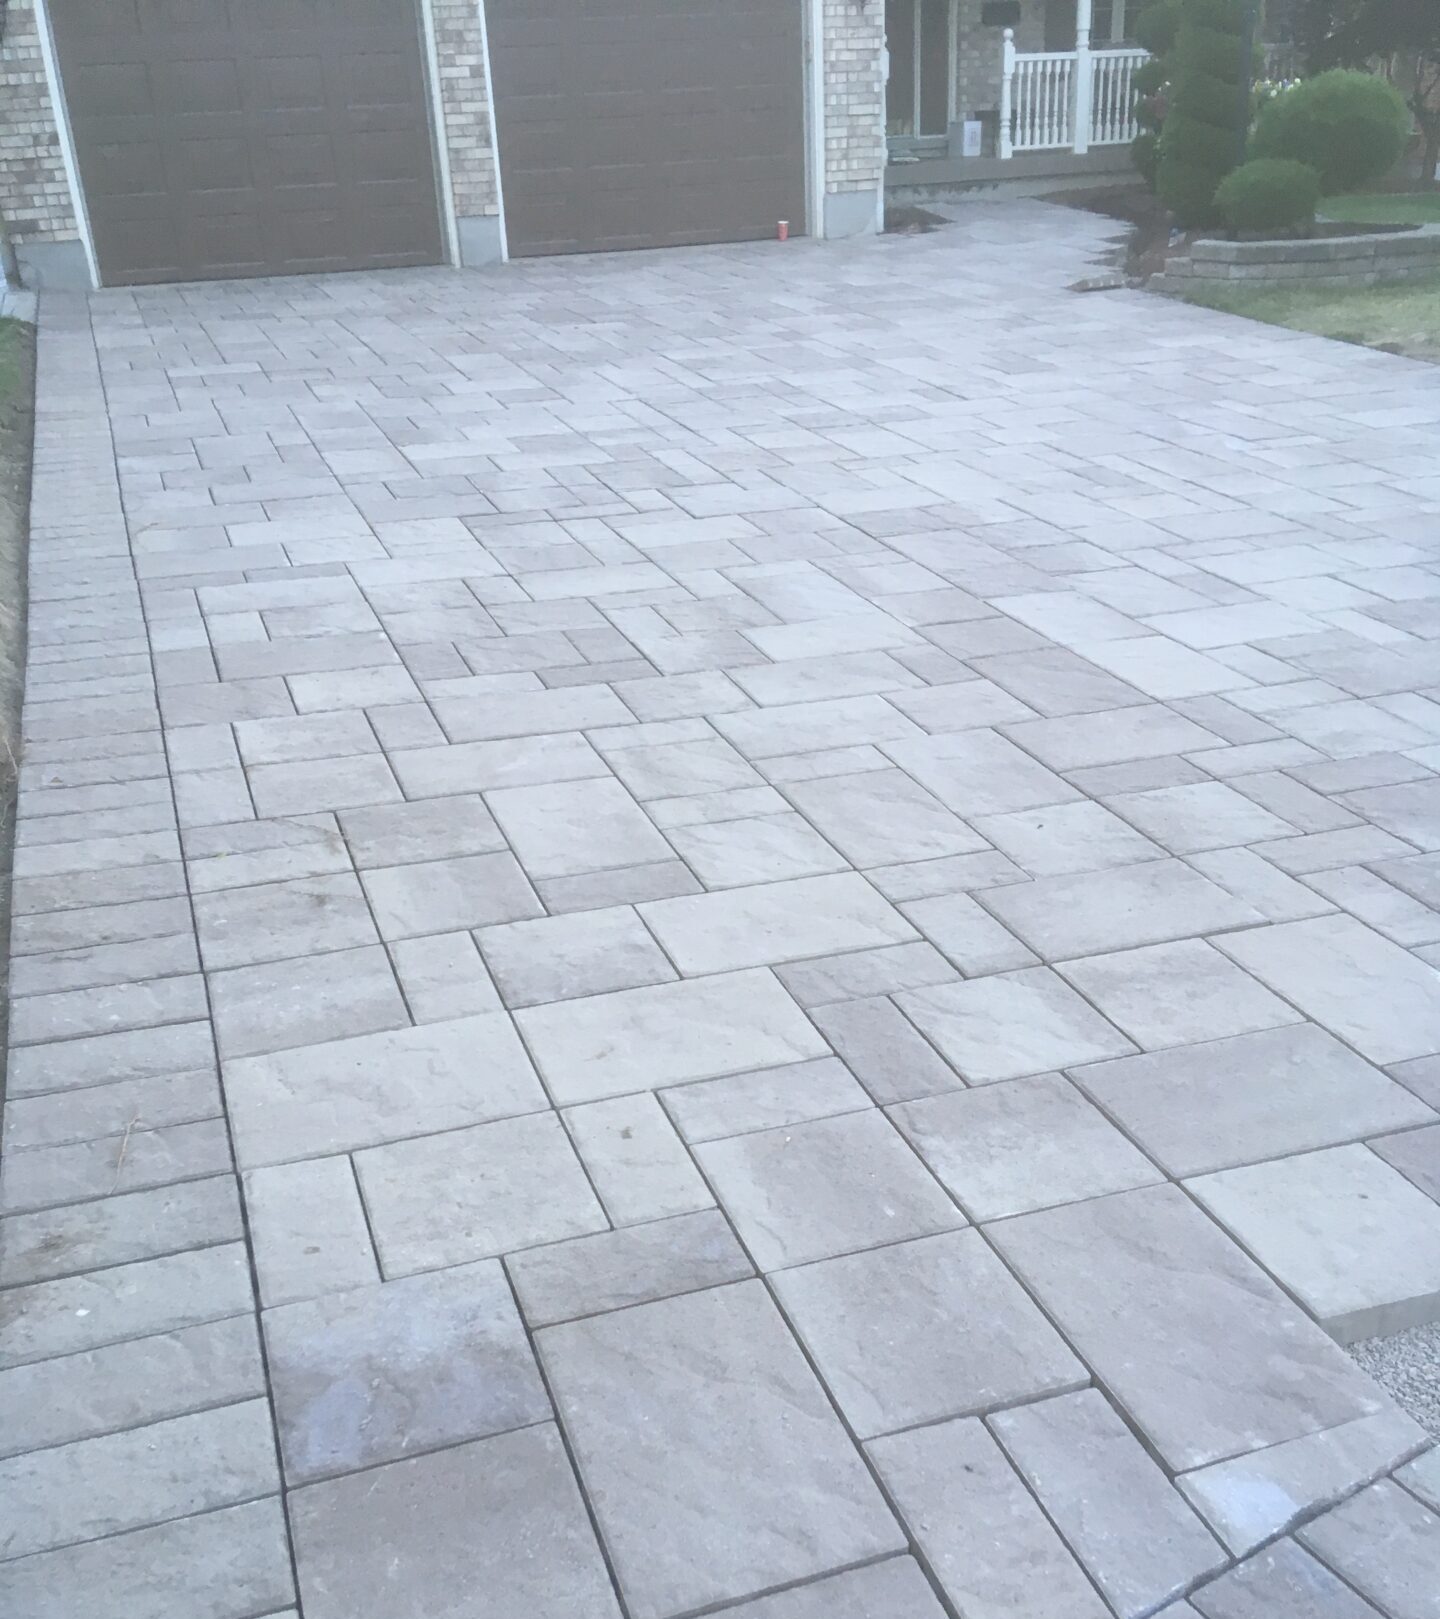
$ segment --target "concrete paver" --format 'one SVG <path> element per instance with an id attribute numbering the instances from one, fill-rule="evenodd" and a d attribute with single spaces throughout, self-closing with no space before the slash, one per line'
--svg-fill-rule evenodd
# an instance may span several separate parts
<path id="1" fill-rule="evenodd" d="M 424 271 L 43 298 L 0 1260 L 7 1538 L 0 1534 L 0 1608 L 35 1619 L 413 1619 L 496 1611 L 553 1619 L 675 1619 L 712 1609 L 764 1619 L 1296 1614 L 1434 1619 L 1434 1451 L 1323 1330 L 1435 1316 L 1433 1143 L 1440 1138 L 1439 390 L 1424 366 L 1131 293 L 1072 298 L 1110 227 L 1069 209 L 976 203 L 926 237 L 530 262 L 488 275 Z"/>

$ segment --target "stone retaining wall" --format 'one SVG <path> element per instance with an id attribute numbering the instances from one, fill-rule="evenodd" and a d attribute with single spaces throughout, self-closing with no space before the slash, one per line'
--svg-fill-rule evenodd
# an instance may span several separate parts
<path id="1" fill-rule="evenodd" d="M 1440 225 L 1427 225 L 1413 230 L 1288 241 L 1251 241 L 1199 240 L 1192 244 L 1188 255 L 1169 258 L 1164 273 L 1151 278 L 1151 287 L 1176 292 L 1208 285 L 1306 284 L 1363 285 L 1440 273 Z"/>

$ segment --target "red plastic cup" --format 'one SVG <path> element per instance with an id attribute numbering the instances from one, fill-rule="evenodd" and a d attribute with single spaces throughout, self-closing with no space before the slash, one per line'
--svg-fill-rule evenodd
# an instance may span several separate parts
<path id="1" fill-rule="evenodd" d="M 781 220 L 777 222 L 777 240 L 782 242 L 788 241 L 789 233 L 789 220 Z"/>

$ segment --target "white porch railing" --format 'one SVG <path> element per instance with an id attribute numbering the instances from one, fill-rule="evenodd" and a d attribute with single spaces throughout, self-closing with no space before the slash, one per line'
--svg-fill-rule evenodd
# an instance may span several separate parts
<path id="1" fill-rule="evenodd" d="M 999 157 L 1008 159 L 1017 152 L 1064 149 L 1083 154 L 1092 146 L 1125 144 L 1140 132 L 1134 113 L 1133 75 L 1149 54 L 1135 47 L 1092 51 L 1083 43 L 1073 52 L 1020 53 L 1015 50 L 1013 30 L 1006 28 L 1003 41 L 999 141 Z"/>

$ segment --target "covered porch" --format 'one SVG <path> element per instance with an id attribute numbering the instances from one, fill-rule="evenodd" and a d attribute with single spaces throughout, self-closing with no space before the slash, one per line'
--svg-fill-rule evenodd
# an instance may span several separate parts
<path id="1" fill-rule="evenodd" d="M 1138 131 L 1133 116 L 1133 74 L 1148 54 L 1127 36 L 1143 0 L 886 0 L 887 54 L 886 127 L 889 158 L 887 184 L 908 186 L 1103 172 L 1126 167 L 1125 149 Z"/>

